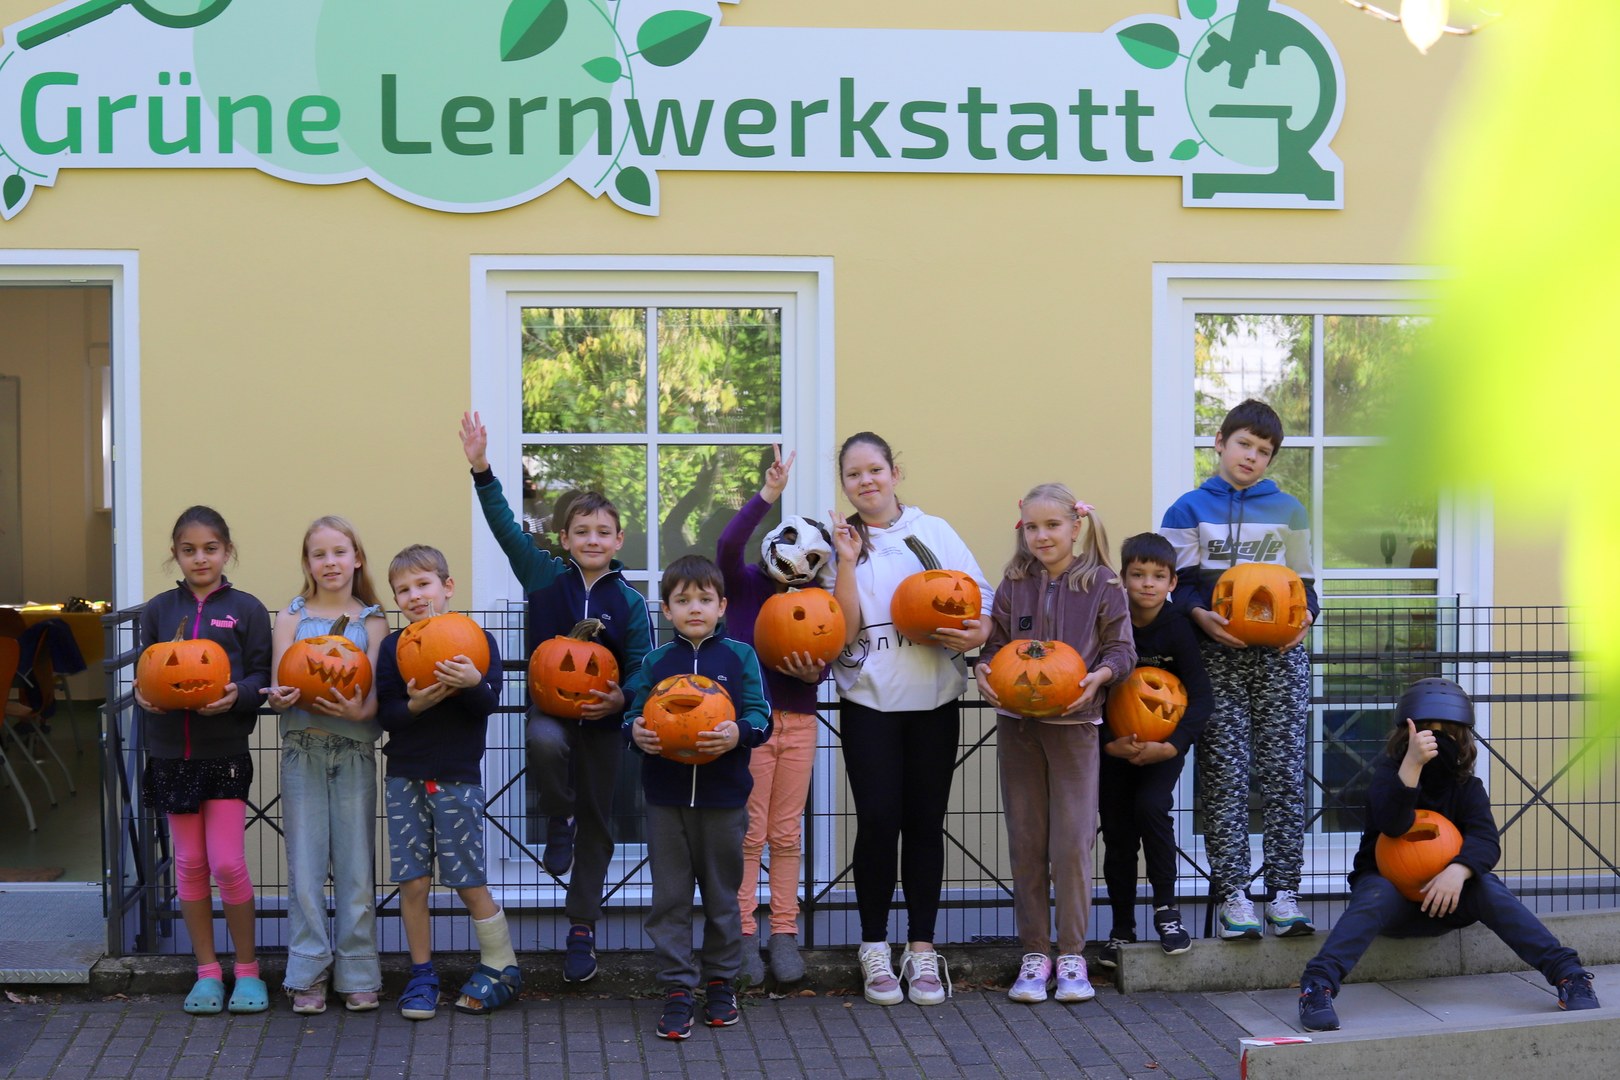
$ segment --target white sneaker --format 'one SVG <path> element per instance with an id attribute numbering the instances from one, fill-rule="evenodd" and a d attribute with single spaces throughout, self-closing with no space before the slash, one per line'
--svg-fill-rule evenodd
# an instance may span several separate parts
<path id="1" fill-rule="evenodd" d="M 858 955 L 863 977 L 864 997 L 870 1002 L 884 1006 L 899 1004 L 904 996 L 898 979 L 891 965 L 891 955 L 888 943 L 863 943 L 860 947 Z"/>
<path id="2" fill-rule="evenodd" d="M 902 954 L 899 977 L 907 983 L 907 995 L 912 1003 L 919 1005 L 936 1005 L 942 1003 L 953 993 L 948 973 L 948 966 L 935 950 L 913 951 L 908 948 Z"/>
<path id="3" fill-rule="evenodd" d="M 1045 953 L 1026 953 L 1022 959 L 1020 973 L 1008 993 L 1010 1001 L 1024 1003 L 1038 1003 L 1046 1001 L 1054 967 L 1051 960 Z"/>
<path id="4" fill-rule="evenodd" d="M 1281 937 L 1302 936 L 1314 933 L 1314 927 L 1308 918 L 1299 907 L 1297 891 L 1278 889 L 1266 907 L 1266 920 L 1275 936 Z"/>
<path id="5" fill-rule="evenodd" d="M 1083 957 L 1077 954 L 1065 954 L 1057 957 L 1055 1000 L 1059 1002 L 1079 1002 L 1092 999 L 1095 995 L 1095 991 L 1089 981 L 1086 963 Z"/>
<path id="6" fill-rule="evenodd" d="M 1222 901 L 1217 912 L 1216 927 L 1217 935 L 1224 939 L 1260 939 L 1262 935 L 1261 925 L 1256 915 L 1252 901 L 1243 892 L 1233 892 Z"/>

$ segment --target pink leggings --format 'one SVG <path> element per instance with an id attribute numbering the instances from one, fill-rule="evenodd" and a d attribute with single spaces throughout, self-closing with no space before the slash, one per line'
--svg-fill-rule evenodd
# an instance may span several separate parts
<path id="1" fill-rule="evenodd" d="M 246 803 L 238 799 L 212 799 L 201 802 L 200 813 L 167 815 L 174 848 L 178 895 L 182 901 L 205 900 L 210 897 L 210 871 L 217 883 L 224 903 L 237 904 L 253 900 L 253 887 L 245 857 L 244 843 Z"/>

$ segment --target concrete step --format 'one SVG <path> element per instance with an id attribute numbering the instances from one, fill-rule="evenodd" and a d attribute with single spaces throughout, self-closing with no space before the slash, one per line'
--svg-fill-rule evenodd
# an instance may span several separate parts
<path id="1" fill-rule="evenodd" d="M 1167 957 L 1154 941 L 1125 946 L 1116 975 L 1118 984 L 1125 992 L 1258 990 L 1296 986 L 1305 964 L 1321 946 L 1325 928 L 1304 937 L 1245 940 L 1197 939 L 1191 952 Z M 1490 930 L 1478 925 L 1432 938 L 1377 939 L 1349 978 L 1353 982 L 1380 982 L 1525 970 L 1524 965 Z M 1620 911 L 1548 914 L 1541 918 L 1555 936 L 1578 952 L 1587 966 L 1620 963 Z"/>

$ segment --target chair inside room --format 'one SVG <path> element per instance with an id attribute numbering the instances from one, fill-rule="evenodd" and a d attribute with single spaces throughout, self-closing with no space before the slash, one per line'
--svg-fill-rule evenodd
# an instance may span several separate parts
<path id="1" fill-rule="evenodd" d="M 57 805 L 56 795 L 42 766 L 47 756 L 59 767 L 70 794 L 78 793 L 71 773 L 50 739 L 49 717 L 55 712 L 56 678 L 43 635 L 36 634 L 19 638 L 0 638 L 13 644 L 6 651 L 16 650 L 16 657 L 11 665 L 12 674 L 5 680 L 4 723 L 0 727 L 0 747 L 8 747 L 17 753 L 7 755 L 24 762 L 39 776 L 51 805 Z"/>
<path id="2" fill-rule="evenodd" d="M 17 639 L 12 637 L 0 637 L 0 685 L 6 692 L 2 703 L 5 711 L 0 717 L 0 730 L 9 729 L 12 706 L 11 697 L 11 687 L 18 668 L 20 649 Z M 13 767 L 10 755 L 6 752 L 7 739 L 0 733 L 0 772 L 5 778 L 23 806 L 30 831 L 37 831 L 37 825 L 31 803 Z M 31 761 L 27 754 L 23 756 Z"/>

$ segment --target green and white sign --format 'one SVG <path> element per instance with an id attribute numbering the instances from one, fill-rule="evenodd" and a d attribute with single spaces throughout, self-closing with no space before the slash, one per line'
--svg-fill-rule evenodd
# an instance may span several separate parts
<path id="1" fill-rule="evenodd" d="M 77 168 L 252 168 L 300 184 L 369 181 L 419 207 L 479 213 L 522 204 L 568 181 L 640 214 L 659 213 L 659 174 L 675 170 L 1180 176 L 1186 206 L 1333 208 L 1342 206 L 1342 165 L 1329 147 L 1343 110 L 1343 72 L 1337 54 L 1314 22 L 1269 0 L 1181 0 L 1181 17 L 1142 16 L 1095 33 L 729 27 L 721 3 L 663 0 L 76 0 L 6 28 L 0 57 L 0 213 L 9 220 L 65 170 Z"/>

